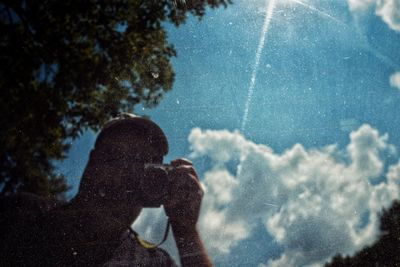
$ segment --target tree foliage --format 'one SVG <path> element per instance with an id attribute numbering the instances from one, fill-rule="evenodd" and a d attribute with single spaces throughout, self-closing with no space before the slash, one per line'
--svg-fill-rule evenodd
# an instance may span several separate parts
<path id="1" fill-rule="evenodd" d="M 331 262 L 325 265 L 327 267 L 352 267 L 383 266 L 391 267 L 400 266 L 400 201 L 395 201 L 389 210 L 384 210 L 382 215 L 380 228 L 382 235 L 378 241 L 373 245 L 365 248 L 351 257 L 347 256 L 336 255 Z"/>
<path id="2" fill-rule="evenodd" d="M 97 0 L 79 1 L 66 0 L 62 1 L 50 0 L 39 1 L 29 0 L 0 1 L 0 61 L 2 65 L 0 72 L 0 124 L 2 128 L 2 134 L 0 138 L 0 188 L 3 194 L 19 191 L 27 191 L 45 195 L 58 195 L 68 189 L 63 177 L 55 173 L 52 161 L 64 158 L 69 147 L 68 142 L 79 136 L 84 130 L 90 128 L 96 130 L 115 113 L 123 111 L 132 112 L 136 104 L 141 103 L 148 107 L 155 107 L 166 92 L 172 88 L 174 73 L 169 59 L 177 54 L 172 44 L 168 42 L 163 23 L 171 23 L 178 26 L 185 22 L 189 13 L 201 19 L 208 7 L 215 8 L 228 5 L 232 0 L 130 0 L 108 1 Z"/>

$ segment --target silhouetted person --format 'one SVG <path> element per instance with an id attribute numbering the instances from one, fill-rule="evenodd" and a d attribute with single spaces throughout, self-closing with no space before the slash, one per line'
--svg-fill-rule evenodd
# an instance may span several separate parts
<path id="1" fill-rule="evenodd" d="M 151 207 L 163 205 L 172 227 L 174 238 L 178 248 L 182 266 L 208 266 L 212 265 L 201 241 L 196 225 L 203 193 L 196 173 L 191 163 L 184 159 L 178 159 L 171 162 L 172 167 L 161 180 L 156 176 L 158 169 L 147 170 L 146 164 L 161 164 L 164 156 L 168 151 L 168 143 L 163 131 L 153 122 L 144 118 L 123 114 L 106 125 L 98 136 L 83 175 L 78 193 L 74 199 L 67 203 L 45 199 L 29 194 L 20 194 L 3 199 L 1 203 L 1 234 L 2 245 L 0 259 L 0 266 L 17 265 L 31 266 L 40 265 L 85 266 L 89 265 L 122 266 L 177 266 L 163 249 L 144 247 L 132 231 L 128 230 L 140 213 L 143 207 Z"/>

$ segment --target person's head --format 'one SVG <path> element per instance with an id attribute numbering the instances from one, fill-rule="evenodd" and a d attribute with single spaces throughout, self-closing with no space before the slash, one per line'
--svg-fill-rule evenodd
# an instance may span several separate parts
<path id="1" fill-rule="evenodd" d="M 145 163 L 162 163 L 163 157 L 168 151 L 168 143 L 165 135 L 159 126 L 150 120 L 145 118 L 124 113 L 120 115 L 106 124 L 101 131 L 96 139 L 95 146 L 91 153 L 88 165 L 82 179 L 79 193 L 84 195 L 89 198 L 106 202 L 115 202 L 121 205 L 125 204 L 132 205 L 143 206 L 139 184 L 143 178 L 143 167 Z"/>

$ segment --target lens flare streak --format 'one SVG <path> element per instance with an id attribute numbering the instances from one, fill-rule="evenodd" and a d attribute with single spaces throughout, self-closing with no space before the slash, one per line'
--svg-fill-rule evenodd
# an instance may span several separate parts
<path id="1" fill-rule="evenodd" d="M 320 15 L 330 19 L 334 21 L 339 24 L 344 25 L 342 26 L 348 27 L 348 25 L 331 15 L 326 12 L 315 7 L 311 5 L 298 0 L 289 0 L 291 1 L 298 4 L 303 6 L 308 9 L 313 11 Z"/>
<path id="2" fill-rule="evenodd" d="M 260 62 L 261 54 L 264 48 L 266 36 L 269 28 L 270 22 L 272 18 L 276 0 L 269 0 L 268 5 L 266 1 L 266 13 L 260 38 L 256 53 L 255 62 L 253 66 L 251 78 L 246 100 L 245 105 L 244 113 L 241 126 L 241 131 L 244 132 L 246 124 L 248 119 L 249 111 L 250 106 L 254 92 L 255 84 L 258 70 Z"/>

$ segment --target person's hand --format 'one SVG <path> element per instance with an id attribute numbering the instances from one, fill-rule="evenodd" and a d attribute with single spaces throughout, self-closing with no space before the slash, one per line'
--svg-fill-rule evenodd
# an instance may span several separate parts
<path id="1" fill-rule="evenodd" d="M 171 165 L 175 167 L 170 175 L 171 179 L 170 184 L 169 199 L 164 205 L 165 211 L 170 220 L 172 227 L 189 228 L 195 227 L 199 216 L 201 202 L 204 192 L 202 188 L 197 174 L 191 162 L 185 159 L 177 159 L 171 162 Z"/>

